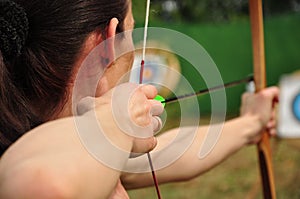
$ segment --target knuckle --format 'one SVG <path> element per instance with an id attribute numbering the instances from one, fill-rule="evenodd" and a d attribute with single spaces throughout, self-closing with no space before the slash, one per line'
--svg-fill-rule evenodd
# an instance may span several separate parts
<path id="1" fill-rule="evenodd" d="M 144 105 L 144 110 L 146 114 L 150 114 L 150 113 L 152 106 L 147 100 L 146 103 Z"/>
<path id="2" fill-rule="evenodd" d="M 249 98 L 250 94 L 248 93 L 243 93 L 241 99 L 242 97 L 242 101 L 245 101 Z"/>
<path id="3" fill-rule="evenodd" d="M 147 96 L 150 96 L 150 98 L 154 98 L 157 94 L 158 93 L 156 87 L 152 85 L 144 85 L 142 88 L 142 89 Z"/>

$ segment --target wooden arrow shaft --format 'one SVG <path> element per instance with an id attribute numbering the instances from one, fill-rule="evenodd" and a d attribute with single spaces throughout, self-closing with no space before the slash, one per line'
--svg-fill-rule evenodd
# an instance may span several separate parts
<path id="1" fill-rule="evenodd" d="M 258 92 L 266 87 L 265 57 L 264 34 L 262 0 L 249 0 L 250 12 L 251 25 L 252 33 L 253 51 L 254 73 L 254 78 L 257 91 Z M 272 156 L 270 146 L 270 138 L 268 133 L 264 131 L 262 139 L 258 145 L 258 149 L 259 163 L 263 188 L 264 198 L 267 199 L 276 199 L 275 183 L 273 171 L 272 160 Z"/>

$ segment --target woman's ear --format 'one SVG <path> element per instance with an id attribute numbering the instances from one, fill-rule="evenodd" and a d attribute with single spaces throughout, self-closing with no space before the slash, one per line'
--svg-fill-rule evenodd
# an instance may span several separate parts
<path id="1" fill-rule="evenodd" d="M 105 30 L 106 31 L 96 31 L 91 34 L 86 41 L 84 47 L 85 45 L 85 53 L 83 54 L 87 55 L 92 52 L 92 51 L 96 46 L 97 48 L 98 56 L 102 57 L 101 58 L 101 63 L 103 67 L 107 67 L 108 66 L 114 61 L 115 57 L 115 38 L 119 22 L 117 18 L 112 18 L 109 23 Z"/>
<path id="2" fill-rule="evenodd" d="M 106 48 L 105 50 L 107 54 L 106 55 L 109 62 L 109 63 L 113 61 L 115 57 L 115 38 L 117 30 L 117 25 L 118 27 L 119 22 L 117 18 L 112 18 L 109 23 L 108 28 L 107 26 L 105 46 Z"/>

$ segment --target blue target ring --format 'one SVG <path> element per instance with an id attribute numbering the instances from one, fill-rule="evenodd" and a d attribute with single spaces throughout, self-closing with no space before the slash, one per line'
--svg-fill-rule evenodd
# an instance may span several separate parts
<path id="1" fill-rule="evenodd" d="M 297 120 L 300 122 L 300 93 L 294 98 L 292 107 L 293 109 L 293 113 Z"/>

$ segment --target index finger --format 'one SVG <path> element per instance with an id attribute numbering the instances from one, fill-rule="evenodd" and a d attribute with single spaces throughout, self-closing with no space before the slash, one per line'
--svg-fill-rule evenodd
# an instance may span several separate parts
<path id="1" fill-rule="evenodd" d="M 154 99 L 157 95 L 158 93 L 156 87 L 152 85 L 141 85 L 139 88 L 145 95 L 148 99 Z"/>
<path id="2" fill-rule="evenodd" d="M 274 86 L 273 87 L 269 87 L 261 91 L 262 94 L 270 98 L 275 102 L 278 102 L 279 98 L 279 88 Z"/>

